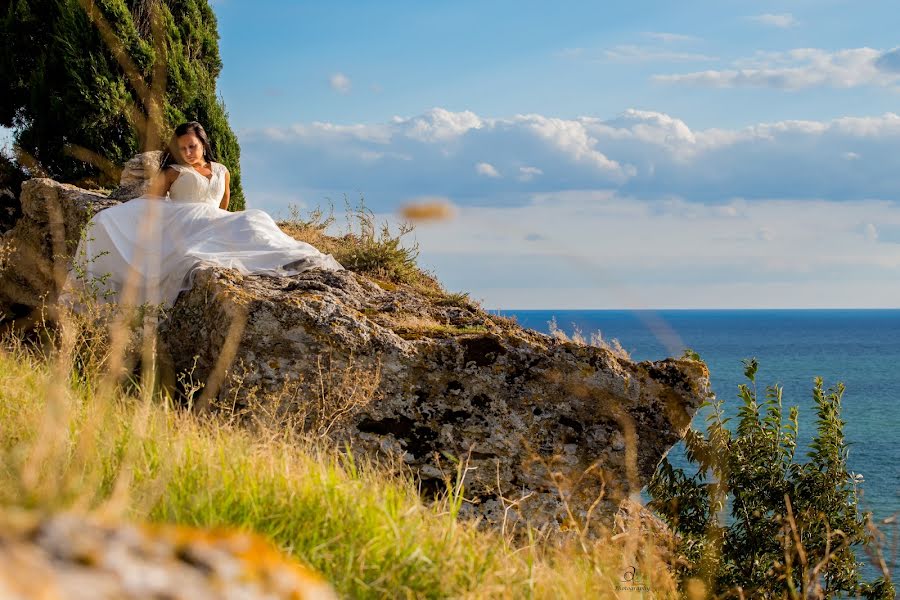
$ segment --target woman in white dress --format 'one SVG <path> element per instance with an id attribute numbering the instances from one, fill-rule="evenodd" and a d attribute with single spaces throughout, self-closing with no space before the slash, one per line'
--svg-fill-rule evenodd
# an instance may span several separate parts
<path id="1" fill-rule="evenodd" d="M 101 211 L 92 219 L 75 255 L 76 266 L 69 278 L 69 285 L 81 287 L 88 283 L 100 299 L 134 305 L 146 303 L 172 305 L 181 291 L 190 288 L 193 270 L 202 264 L 235 269 L 244 274 L 291 275 L 313 268 L 340 270 L 344 268 L 330 255 L 324 254 L 311 245 L 294 239 L 281 231 L 268 213 L 253 209 L 233 213 L 226 210 L 230 200 L 230 176 L 226 167 L 214 161 L 206 132 L 198 122 L 188 122 L 177 127 L 167 156 L 147 193 L 140 197 Z"/>

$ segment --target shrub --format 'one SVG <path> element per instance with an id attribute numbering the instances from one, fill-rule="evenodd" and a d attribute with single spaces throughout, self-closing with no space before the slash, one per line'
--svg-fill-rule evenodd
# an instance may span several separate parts
<path id="1" fill-rule="evenodd" d="M 310 243 L 324 252 L 330 253 L 347 269 L 394 283 L 421 284 L 440 293 L 439 285 L 417 267 L 418 247 L 416 243 L 405 247 L 403 238 L 414 230 L 414 225 L 401 223 L 395 235 L 387 222 L 379 224 L 374 214 L 362 200 L 355 206 L 347 205 L 347 230 L 341 237 L 331 237 L 326 234 L 327 229 L 335 223 L 332 205 L 327 215 L 319 207 L 311 211 L 304 218 L 296 207 L 291 207 L 289 219 L 279 223 L 286 233 L 299 240 Z"/>
<path id="2" fill-rule="evenodd" d="M 354 241 L 338 259 L 346 267 L 355 271 L 368 273 L 393 281 L 413 284 L 420 274 L 416 261 L 419 252 L 417 243 L 407 247 L 402 244 L 403 237 L 413 231 L 414 227 L 407 223 L 402 223 L 397 234 L 393 235 L 387 222 L 378 225 L 373 213 L 361 203 L 348 217 L 348 221 L 355 220 L 359 231 L 351 231 L 347 234 Z"/>
<path id="3" fill-rule="evenodd" d="M 768 598 L 832 597 L 837 594 L 861 594 L 869 598 L 894 598 L 888 574 L 873 583 L 862 582 L 854 548 L 873 542 L 867 529 L 868 515 L 859 514 L 857 485 L 862 479 L 847 470 L 847 449 L 840 415 L 843 384 L 824 390 L 821 378 L 815 380 L 813 396 L 817 409 L 817 429 L 804 462 L 795 461 L 798 431 L 798 410 L 792 406 L 785 423 L 782 406 L 782 390 L 778 385 L 766 387 L 765 399 L 758 400 L 756 386 L 757 360 L 745 360 L 745 376 L 750 382 L 739 386 L 741 405 L 738 410 L 736 432 L 728 429 L 722 401 L 712 403 L 705 434 L 691 429 L 686 438 L 686 458 L 698 468 L 691 477 L 664 460 L 648 487 L 652 506 L 680 537 L 677 549 L 681 559 L 676 568 L 684 590 L 700 587 L 717 596 Z M 721 514 L 730 513 L 729 523 L 722 523 Z"/>

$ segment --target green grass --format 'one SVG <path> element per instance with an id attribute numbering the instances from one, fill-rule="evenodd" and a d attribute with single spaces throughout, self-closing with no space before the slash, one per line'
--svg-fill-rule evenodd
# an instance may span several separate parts
<path id="1" fill-rule="evenodd" d="M 287 552 L 322 572 L 343 596 L 364 598 L 527 597 L 539 598 L 629 597 L 615 590 L 627 565 L 638 564 L 658 598 L 672 593 L 671 578 L 651 552 L 637 552 L 634 538 L 591 540 L 574 536 L 565 542 L 519 541 L 456 519 L 456 512 L 466 493 L 458 489 L 431 505 L 420 498 L 413 479 L 390 465 L 354 461 L 339 449 L 316 444 L 288 432 L 247 429 L 211 415 L 197 415 L 173 408 L 167 399 L 135 385 L 127 394 L 120 385 L 108 385 L 101 372 L 90 370 L 72 376 L 71 361 L 41 356 L 18 342 L 0 350 L 0 505 L 41 511 L 73 508 L 126 518 L 202 526 L 223 526 L 256 532 L 274 541 Z"/>

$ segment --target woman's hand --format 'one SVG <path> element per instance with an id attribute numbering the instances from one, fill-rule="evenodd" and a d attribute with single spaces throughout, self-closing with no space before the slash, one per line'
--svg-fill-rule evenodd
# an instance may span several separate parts
<path id="1" fill-rule="evenodd" d="M 222 201 L 220 203 L 220 209 L 227 210 L 229 205 L 230 199 L 230 173 L 226 168 L 225 173 L 225 189 Z"/>

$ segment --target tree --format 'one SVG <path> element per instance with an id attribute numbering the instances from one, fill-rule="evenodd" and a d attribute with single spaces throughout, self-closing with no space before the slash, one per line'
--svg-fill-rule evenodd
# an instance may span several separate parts
<path id="1" fill-rule="evenodd" d="M 175 124 L 197 119 L 208 131 L 217 160 L 227 165 L 231 173 L 231 209 L 243 209 L 244 199 L 240 181 L 239 144 L 228 123 L 223 101 L 216 94 L 215 83 L 221 70 L 216 17 L 206 0 L 0 0 L 0 35 L 2 42 L 0 77 L 7 88 L 0 97 L 0 124 L 13 128 L 19 164 L 34 174 L 44 174 L 62 181 L 105 186 L 116 185 L 120 166 L 136 152 L 163 148 Z"/>
<path id="2" fill-rule="evenodd" d="M 862 582 L 854 549 L 873 542 L 866 526 L 869 516 L 859 513 L 857 488 L 860 478 L 847 470 L 847 449 L 840 415 L 843 384 L 824 390 L 821 378 L 814 380 L 813 396 L 817 409 L 815 437 L 810 444 L 806 462 L 795 462 L 799 426 L 797 407 L 792 407 L 785 423 L 782 407 L 782 388 L 767 386 L 765 400 L 758 401 L 756 387 L 757 360 L 745 360 L 745 374 L 750 384 L 740 384 L 736 432 L 729 430 L 721 401 L 712 404 L 705 435 L 693 429 L 686 436 L 686 458 L 698 468 L 691 477 L 664 459 L 648 487 L 651 508 L 659 513 L 677 535 L 680 561 L 677 571 L 684 586 L 701 581 L 708 592 L 725 597 L 786 598 L 832 597 L 839 594 L 861 594 L 869 598 L 895 598 L 888 574 L 873 583 Z M 730 523 L 723 523 L 720 514 L 730 512 Z"/>

